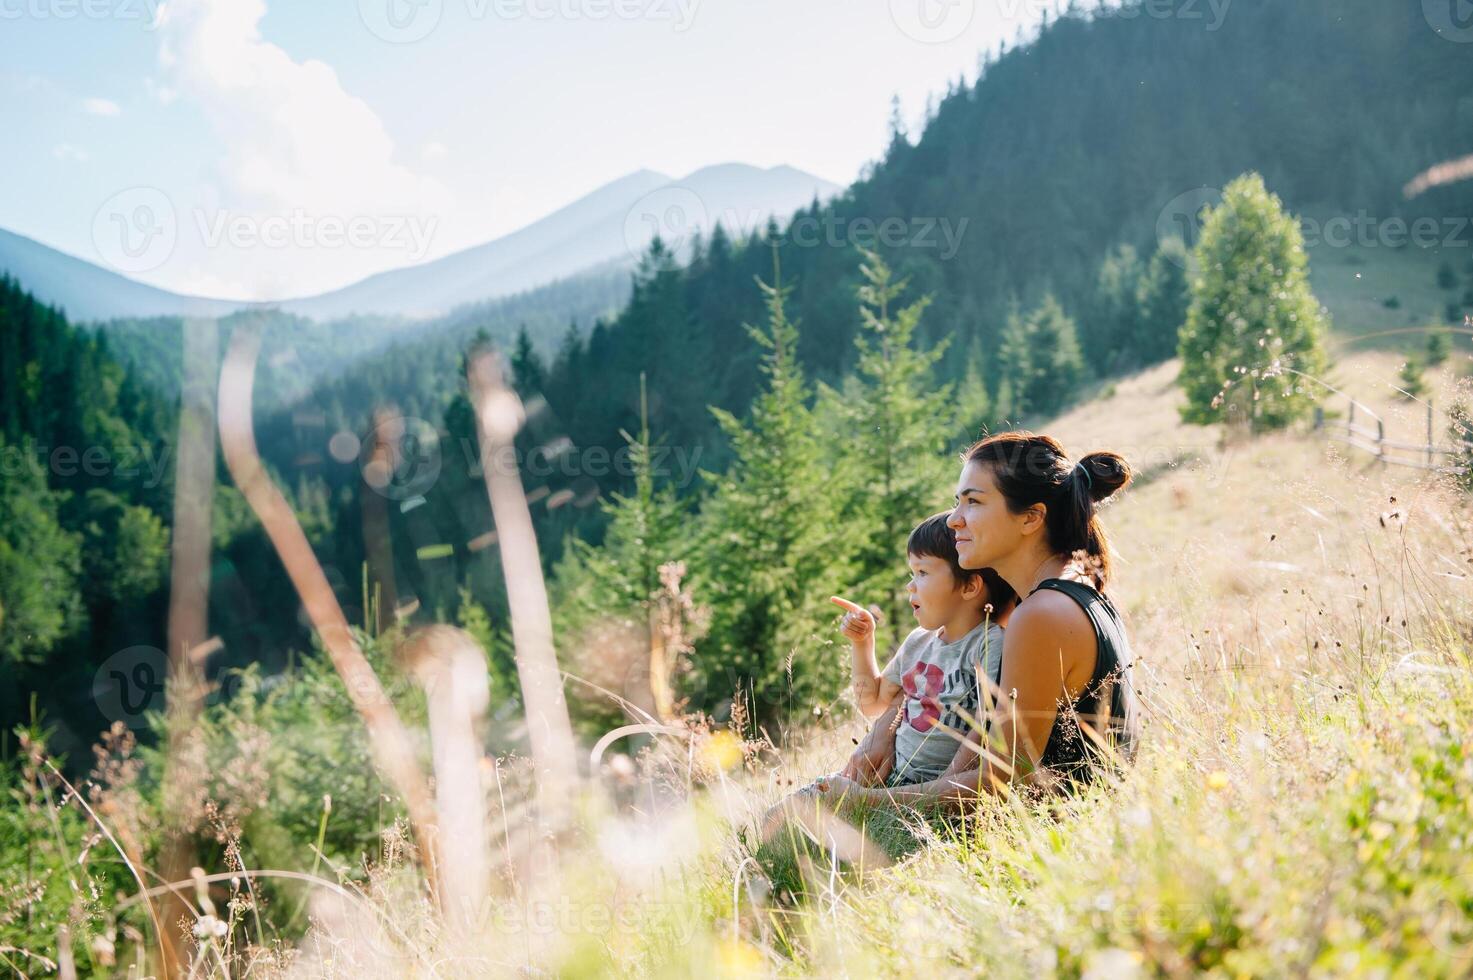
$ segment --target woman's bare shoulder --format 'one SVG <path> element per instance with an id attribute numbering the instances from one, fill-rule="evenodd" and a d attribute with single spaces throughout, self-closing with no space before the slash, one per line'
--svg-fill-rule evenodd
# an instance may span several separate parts
<path id="1" fill-rule="evenodd" d="M 1017 633 L 1031 634 L 1035 631 L 1068 628 L 1089 627 L 1089 619 L 1079 604 L 1066 594 L 1052 589 L 1041 589 L 1024 599 L 1013 612 L 1006 633 L 1010 635 Z"/>

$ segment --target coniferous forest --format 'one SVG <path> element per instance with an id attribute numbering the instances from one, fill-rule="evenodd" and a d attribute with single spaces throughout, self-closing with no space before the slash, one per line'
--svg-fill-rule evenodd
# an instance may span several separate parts
<path id="1" fill-rule="evenodd" d="M 976 77 L 939 95 L 917 133 L 895 126 L 884 154 L 837 200 L 799 212 L 787 225 L 717 230 L 704 240 L 653 244 L 628 283 L 620 273 L 561 283 L 370 342 L 373 324 L 319 325 L 265 312 L 220 321 L 220 350 L 243 325 L 266 336 L 257 402 L 259 444 L 331 569 L 343 602 L 363 622 L 376 587 L 362 571 L 393 577 L 393 603 L 426 620 L 482 617 L 504 669 L 510 659 L 495 549 L 471 548 L 492 526 L 481 483 L 462 365 L 476 342 L 497 348 L 530 413 L 518 446 L 548 569 L 559 579 L 589 573 L 622 507 L 655 505 L 668 543 L 640 545 L 716 580 L 742 553 L 720 554 L 741 508 L 725 503 L 761 461 L 753 430 L 799 412 L 811 432 L 854 432 L 852 413 L 893 357 L 917 358 L 904 387 L 928 409 L 899 408 L 903 438 L 953 448 L 983 427 L 1055 413 L 1096 381 L 1172 356 L 1188 304 L 1197 197 L 1252 169 L 1294 210 L 1415 217 L 1473 213 L 1466 183 L 1407 199 L 1402 187 L 1430 164 L 1466 151 L 1473 110 L 1461 48 L 1430 33 L 1414 5 L 1364 0 L 1284 4 L 1241 0 L 1214 31 L 1199 19 L 1072 13 L 980 59 Z M 28 299 L 24 283 L 6 280 L 3 315 L 5 617 L 0 651 L 19 682 L 0 693 L 4 726 L 30 719 L 33 705 L 79 751 L 101 727 L 88 686 L 108 654 L 136 646 L 161 647 L 182 324 L 174 319 L 79 326 Z M 224 643 L 214 669 L 256 664 L 278 670 L 310 644 L 297 617 L 262 615 L 296 602 L 241 498 L 223 477 L 217 490 L 212 615 Z M 747 670 L 738 651 L 759 641 L 794 647 L 817 640 L 793 596 L 748 596 L 717 612 L 692 661 L 706 676 L 693 704 L 717 708 Z M 367 445 L 384 418 L 432 478 L 389 490 L 393 572 L 370 568 L 363 544 L 365 485 L 358 452 L 339 461 L 326 448 L 337 431 Z M 912 311 L 903 343 L 867 332 L 868 314 L 894 319 Z M 839 561 L 869 576 L 893 556 L 877 545 Z M 641 491 L 629 449 L 647 431 L 651 486 Z M 889 276 L 881 313 L 861 298 L 879 267 Z M 821 439 L 799 451 L 820 473 L 829 469 Z M 644 603 L 660 584 L 648 574 L 624 599 Z M 860 506 L 828 481 L 824 508 Z M 775 296 L 782 296 L 782 338 L 773 333 Z"/>

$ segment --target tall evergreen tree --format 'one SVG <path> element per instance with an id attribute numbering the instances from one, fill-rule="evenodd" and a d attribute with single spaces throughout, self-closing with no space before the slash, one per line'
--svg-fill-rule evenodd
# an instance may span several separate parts
<path id="1" fill-rule="evenodd" d="M 1137 293 L 1145 270 L 1133 246 L 1122 244 L 1108 252 L 1100 267 L 1093 306 L 1086 322 L 1087 329 L 1082 339 L 1091 361 L 1106 371 L 1114 371 L 1133 363 L 1140 363 L 1140 354 L 1134 349 L 1139 313 Z"/>
<path id="2" fill-rule="evenodd" d="M 526 326 L 524 325 L 519 328 L 511 357 L 512 378 L 517 391 L 524 400 L 533 396 L 542 394 L 546 385 L 546 370 L 534 346 Z"/>
<path id="3" fill-rule="evenodd" d="M 1426 346 L 1426 362 L 1428 366 L 1435 367 L 1439 366 L 1446 362 L 1451 352 L 1450 336 L 1447 330 L 1435 329 L 1428 335 Z"/>
<path id="4" fill-rule="evenodd" d="M 998 354 L 998 395 L 995 409 L 1001 415 L 1015 419 L 1029 412 L 1032 407 L 1027 402 L 1033 368 L 1028 326 L 1015 299 L 1010 306 L 1001 333 Z"/>
<path id="5" fill-rule="evenodd" d="M 842 584 L 864 603 L 878 603 L 885 615 L 876 638 L 881 647 L 893 649 L 913 626 L 904 594 L 904 543 L 911 526 L 945 505 L 952 466 L 946 455 L 947 443 L 957 436 L 953 385 L 936 383 L 933 368 L 945 352 L 946 342 L 930 350 L 917 350 L 915 333 L 930 299 L 922 297 L 896 309 L 907 288 L 877 253 L 864 250 L 858 294 L 861 329 L 854 342 L 858 352 L 857 372 L 838 391 L 824 387 L 821 398 L 838 425 L 831 442 L 835 452 L 833 475 L 844 496 L 842 517 L 844 558 L 851 568 Z"/>
<path id="6" fill-rule="evenodd" d="M 1326 316 L 1311 291 L 1300 226 L 1254 172 L 1238 177 L 1224 189 L 1223 202 L 1207 216 L 1195 254 L 1200 274 L 1178 346 L 1184 363 L 1178 380 L 1188 399 L 1181 412 L 1185 421 L 1201 424 L 1226 421 L 1247 425 L 1252 431 L 1282 427 L 1307 413 L 1317 398 L 1314 378 L 1323 372 L 1326 362 L 1322 339 L 1327 329 Z"/>
<path id="7" fill-rule="evenodd" d="M 1136 293 L 1137 313 L 1136 328 L 1131 346 L 1141 366 L 1152 364 L 1174 357 L 1177 352 L 1180 331 L 1185 322 L 1191 301 L 1191 282 L 1188 273 L 1189 254 L 1180 238 L 1171 237 L 1164 241 L 1149 263 L 1138 284 Z"/>
<path id="8" fill-rule="evenodd" d="M 770 721 L 824 703 L 838 692 L 846 667 L 837 653 L 827 599 L 834 552 L 843 533 L 824 450 L 809 403 L 809 388 L 795 355 L 800 330 L 785 312 L 790 289 L 782 283 L 774 249 L 774 283 L 759 282 L 768 314 L 765 329 L 747 328 L 764 353 L 760 367 L 766 383 L 753 402 L 746 423 L 725 409 L 711 409 L 734 454 L 726 473 L 707 475 L 715 488 L 702 513 L 699 589 L 712 605 L 711 631 L 697 649 L 693 663 L 695 678 L 708 705 L 718 704 L 738 690 L 745 690 L 758 717 Z"/>
<path id="9" fill-rule="evenodd" d="M 1079 396 L 1078 386 L 1085 376 L 1085 365 L 1078 341 L 1076 325 L 1052 294 L 1048 294 L 1029 318 L 1027 332 L 1033 369 L 1026 398 L 1033 410 L 1055 413 Z"/>

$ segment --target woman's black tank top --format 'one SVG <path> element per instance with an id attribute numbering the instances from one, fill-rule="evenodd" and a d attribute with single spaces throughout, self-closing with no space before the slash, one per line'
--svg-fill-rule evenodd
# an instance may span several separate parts
<path id="1" fill-rule="evenodd" d="M 1131 674 L 1133 659 L 1121 617 L 1109 599 L 1088 584 L 1053 577 L 1040 583 L 1034 590 L 1049 589 L 1066 594 L 1081 606 L 1094 627 L 1097 641 L 1096 665 L 1091 680 L 1071 706 L 1062 705 L 1039 763 L 1074 782 L 1088 781 L 1100 767 L 1111 765 L 1112 756 L 1127 761 L 1133 759 L 1139 739 L 1139 711 Z"/>

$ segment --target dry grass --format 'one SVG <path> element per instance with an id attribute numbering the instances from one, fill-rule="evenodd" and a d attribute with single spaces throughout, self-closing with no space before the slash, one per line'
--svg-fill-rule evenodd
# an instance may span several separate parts
<path id="1" fill-rule="evenodd" d="M 1122 559 L 1114 591 L 1129 615 L 1148 723 L 1144 753 L 1119 786 L 1100 787 L 1054 808 L 987 799 L 968 820 L 941 825 L 871 813 L 863 825 L 899 861 L 888 867 L 854 868 L 817 845 L 785 858 L 752 845 L 755 816 L 790 789 L 843 760 L 858 722 L 825 720 L 800 749 L 754 751 L 722 731 L 662 739 L 638 772 L 608 764 L 559 841 L 558 864 L 532 882 L 522 853 L 536 847 L 514 828 L 496 837 L 496 888 L 468 929 L 448 930 L 413 869 L 406 835 L 392 833 L 366 881 L 316 890 L 309 936 L 293 950 L 254 943 L 249 902 L 231 903 L 225 940 L 206 939 L 196 953 L 197 975 L 302 977 L 556 975 L 921 975 L 1086 976 L 1297 975 L 1454 976 L 1473 970 L 1473 682 L 1467 655 L 1473 630 L 1473 515 L 1466 501 L 1411 469 L 1384 468 L 1354 450 L 1338 451 L 1316 433 L 1285 434 L 1223 445 L 1217 432 L 1178 425 L 1172 364 L 1120 382 L 1110 399 L 1083 406 L 1048 426 L 1072 449 L 1120 448 L 1136 458 L 1144 478 L 1106 514 Z M 1344 360 L 1333 379 L 1397 425 L 1415 423 L 1388 388 L 1399 360 L 1377 352 Z M 518 804 L 497 786 L 487 789 L 491 825 Z"/>
<path id="2" fill-rule="evenodd" d="M 1122 447 L 1143 457 L 1145 479 L 1108 514 L 1124 561 L 1116 589 L 1130 613 L 1150 720 L 1148 748 L 1123 785 L 1084 796 L 1053 812 L 994 800 L 961 827 L 917 827 L 922 846 L 891 869 L 833 868 L 819 847 L 795 858 L 806 896 L 795 903 L 774 888 L 772 856 L 749 848 L 751 817 L 797 782 L 832 768 L 848 751 L 852 723 L 821 732 L 804 748 L 718 778 L 689 797 L 678 789 L 635 811 L 585 810 L 583 860 L 568 859 L 560 894 L 571 898 L 562 923 L 539 933 L 535 953 L 515 928 L 496 933 L 501 955 L 478 953 L 477 970 L 524 969 L 504 948 L 519 943 L 531 963 L 566 973 L 867 975 L 874 973 L 1129 976 L 1137 975 L 1465 974 L 1472 966 L 1473 861 L 1465 845 L 1473 831 L 1473 761 L 1463 753 L 1473 695 L 1467 668 L 1473 546 L 1466 504 L 1412 469 L 1384 468 L 1313 435 L 1289 434 L 1220 447 L 1217 433 L 1176 424 L 1172 364 L 1120 383 L 1112 400 L 1082 407 L 1049 426 L 1073 448 Z M 1335 381 L 1395 424 L 1411 419 L 1388 388 L 1398 362 L 1393 355 L 1368 353 L 1342 363 Z M 896 827 L 872 816 L 866 829 L 893 844 Z"/>

